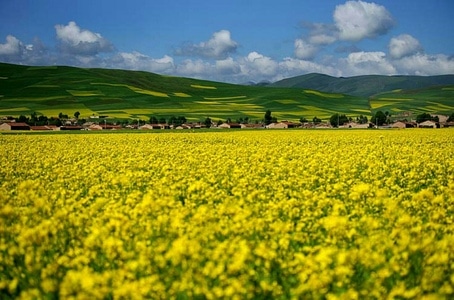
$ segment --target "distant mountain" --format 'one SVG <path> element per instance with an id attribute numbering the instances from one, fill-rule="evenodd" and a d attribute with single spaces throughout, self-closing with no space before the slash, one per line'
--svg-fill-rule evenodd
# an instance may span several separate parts
<path id="1" fill-rule="evenodd" d="M 454 85 L 454 75 L 422 76 L 395 76 L 369 75 L 350 77 L 334 77 L 322 74 L 313 73 L 280 80 L 270 85 L 273 87 L 285 87 L 309 89 L 332 93 L 339 93 L 362 97 L 369 97 L 376 94 L 400 89 L 407 90 L 421 89 L 435 86 Z"/>

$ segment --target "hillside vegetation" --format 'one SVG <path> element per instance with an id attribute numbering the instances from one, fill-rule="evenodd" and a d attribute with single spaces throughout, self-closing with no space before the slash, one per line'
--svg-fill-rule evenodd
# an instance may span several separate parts
<path id="1" fill-rule="evenodd" d="M 311 89 L 332 93 L 340 93 L 352 95 L 360 97 L 369 97 L 379 93 L 392 91 L 397 89 L 412 90 L 429 88 L 435 86 L 439 86 L 454 85 L 454 75 L 424 76 L 393 76 L 371 75 L 348 77 L 333 77 L 328 75 L 312 73 L 285 79 L 271 84 L 274 87 L 287 87 Z"/>
<path id="2" fill-rule="evenodd" d="M 415 94 L 422 93 L 426 96 L 432 93 L 430 98 L 411 96 L 420 100 L 413 103 L 405 102 L 406 107 L 400 108 L 401 101 L 394 101 L 392 106 L 387 98 L 396 98 L 397 96 L 382 95 L 370 102 L 368 97 L 299 88 L 251 86 L 238 85 L 177 77 L 164 76 L 147 72 L 106 69 L 89 69 L 60 66 L 34 67 L 5 64 L 0 64 L 0 116 L 9 116 L 30 115 L 35 111 L 38 115 L 57 116 L 61 113 L 71 116 L 78 110 L 81 119 L 94 115 L 101 115 L 119 119 L 138 119 L 147 120 L 152 116 L 167 118 L 174 116 L 184 116 L 190 121 L 200 121 L 209 116 L 213 121 L 248 117 L 251 121 L 262 121 L 265 111 L 270 110 L 276 119 L 296 121 L 303 117 L 310 120 L 315 117 L 327 120 L 332 114 L 339 113 L 353 117 L 361 115 L 371 115 L 371 109 L 384 106 L 378 102 L 383 101 L 391 111 L 398 111 L 416 105 L 415 110 L 426 111 L 433 108 L 433 113 L 451 113 L 454 109 L 454 88 L 444 87 L 441 98 L 434 89 L 428 92 L 420 91 Z"/>

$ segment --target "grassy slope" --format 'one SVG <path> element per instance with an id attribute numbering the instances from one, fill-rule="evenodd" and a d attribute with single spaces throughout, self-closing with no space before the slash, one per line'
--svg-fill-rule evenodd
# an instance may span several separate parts
<path id="1" fill-rule="evenodd" d="M 272 86 L 281 87 L 308 88 L 333 93 L 341 93 L 363 97 L 369 97 L 375 94 L 400 89 L 408 90 L 426 88 L 438 85 L 442 86 L 447 85 L 454 85 L 454 75 L 426 76 L 388 76 L 372 75 L 349 77 L 346 78 L 342 77 L 338 78 L 326 75 L 314 73 L 285 79 L 272 84 Z"/>
<path id="2" fill-rule="evenodd" d="M 377 94 L 370 98 L 370 105 L 373 112 L 379 110 L 391 112 L 393 114 L 406 111 L 411 111 L 415 114 L 426 113 L 432 113 L 437 112 L 447 114 L 454 112 L 454 86 L 435 86 L 429 88 L 410 90 L 398 90 Z"/>
<path id="3" fill-rule="evenodd" d="M 70 67 L 34 67 L 0 64 L 0 115 L 29 115 L 33 112 L 49 116 L 57 116 L 60 112 L 72 116 L 78 110 L 83 118 L 93 115 L 105 115 L 116 118 L 134 118 L 147 119 L 153 115 L 157 117 L 184 116 L 189 120 L 198 121 L 210 116 L 215 121 L 230 118 L 234 120 L 241 117 L 248 117 L 253 120 L 262 120 L 265 110 L 270 109 L 273 115 L 279 119 L 297 120 L 301 117 L 311 119 L 315 116 L 325 120 L 337 112 L 354 117 L 361 114 L 370 116 L 370 109 L 381 109 L 395 112 L 408 110 L 447 113 L 454 111 L 454 88 L 435 88 L 408 92 L 396 91 L 392 93 L 378 95 L 370 101 L 365 97 L 358 97 L 341 94 L 332 94 L 294 88 L 285 88 L 235 85 L 177 77 L 169 77 L 146 72 L 103 69 L 85 69 Z M 319 80 L 330 80 L 329 76 L 313 75 L 314 84 Z M 415 100 L 399 100 L 410 98 Z"/>
<path id="4" fill-rule="evenodd" d="M 121 118 L 136 118 L 147 119 L 151 116 L 166 117 L 183 115 L 190 120 L 202 120 L 208 116 L 215 120 L 230 118 L 248 117 L 253 120 L 262 120 L 265 110 L 270 109 L 278 119 L 298 120 L 301 116 L 310 119 L 316 116 L 325 120 L 334 113 L 339 112 L 354 116 L 361 114 L 369 114 L 368 99 L 350 96 L 313 93 L 298 89 L 257 87 L 236 85 L 177 77 L 163 76 L 146 72 L 103 69 L 85 69 L 69 67 L 31 67 L 0 64 L 0 111 L 0 115 L 29 115 L 33 112 L 50 116 L 56 116 L 61 112 L 71 116 L 78 110 L 83 118 L 93 114 Z"/>

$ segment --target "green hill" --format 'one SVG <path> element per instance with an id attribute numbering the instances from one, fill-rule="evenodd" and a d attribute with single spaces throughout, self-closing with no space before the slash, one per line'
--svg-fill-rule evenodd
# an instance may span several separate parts
<path id="1" fill-rule="evenodd" d="M 236 85 L 185 78 L 164 76 L 146 72 L 105 69 L 88 69 L 58 66 L 44 67 L 36 67 L 0 64 L 0 116 L 12 115 L 10 116 L 29 115 L 34 112 L 48 116 L 58 116 L 59 112 L 71 116 L 78 110 L 82 119 L 94 115 L 106 115 L 113 118 L 128 118 L 148 120 L 150 116 L 162 117 L 183 116 L 192 121 L 198 121 L 210 117 L 214 120 L 236 119 L 247 117 L 252 120 L 262 120 L 266 110 L 272 110 L 272 115 L 281 120 L 299 120 L 302 116 L 310 120 L 315 116 L 326 120 L 334 113 L 339 112 L 351 116 L 366 115 L 370 113 L 368 101 L 364 98 L 339 94 L 332 94 L 300 89 L 282 88 L 273 88 Z"/>
<path id="2" fill-rule="evenodd" d="M 454 85 L 454 75 L 424 76 L 393 76 L 371 75 L 348 77 L 341 77 L 339 78 L 321 74 L 314 73 L 285 79 L 271 84 L 271 86 L 278 87 L 287 87 L 312 89 L 330 93 L 339 93 L 352 95 L 360 97 L 369 97 L 376 94 L 395 90 L 399 89 L 408 90 L 428 88 L 434 86 Z"/>
<path id="3" fill-rule="evenodd" d="M 371 98 L 364 96 L 352 96 L 352 90 L 359 90 L 355 86 L 348 84 L 348 79 L 339 79 L 346 84 L 337 83 L 333 86 L 342 87 L 342 93 L 336 92 L 319 91 L 315 88 L 299 88 L 252 86 L 237 85 L 178 77 L 164 76 L 147 72 L 106 69 L 90 69 L 60 66 L 35 67 L 6 64 L 0 63 L 0 116 L 30 116 L 33 112 L 50 117 L 56 117 L 61 113 L 72 116 L 76 111 L 80 112 L 80 118 L 87 118 L 93 115 L 102 115 L 117 119 L 138 119 L 147 120 L 152 116 L 166 119 L 172 116 L 184 116 L 190 121 L 202 121 L 208 116 L 215 121 L 229 118 L 234 120 L 247 117 L 252 121 L 261 121 L 266 110 L 271 110 L 273 116 L 280 120 L 298 121 L 301 117 L 311 120 L 314 116 L 326 120 L 335 113 L 345 114 L 350 117 L 362 115 L 370 116 L 374 110 L 381 109 L 393 112 L 408 111 L 451 114 L 454 110 L 454 85 L 414 90 L 400 90 L 379 94 Z M 315 86 L 329 84 L 333 78 L 326 75 L 312 74 L 305 77 Z M 374 78 L 376 82 L 383 77 L 365 76 L 362 81 L 365 90 L 370 89 L 368 81 Z M 394 86 L 387 82 L 386 87 L 402 87 L 396 82 Z M 411 86 L 411 80 L 407 78 L 405 86 Z M 414 85 L 420 84 L 417 77 Z M 403 79 L 394 76 L 392 80 Z"/>
<path id="4" fill-rule="evenodd" d="M 410 111 L 414 114 L 429 113 L 438 113 L 449 114 L 454 112 L 454 85 L 449 86 L 435 86 L 422 89 L 406 90 L 396 90 L 375 95 L 370 98 L 370 105 L 372 112 L 379 110 L 388 111 L 392 114 L 397 114 Z"/>

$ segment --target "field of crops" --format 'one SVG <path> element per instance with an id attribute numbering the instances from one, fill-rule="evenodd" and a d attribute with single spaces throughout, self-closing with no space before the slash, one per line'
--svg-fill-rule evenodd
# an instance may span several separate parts
<path id="1" fill-rule="evenodd" d="M 4 134 L 0 136 L 0 298 L 151 299 L 185 298 L 216 299 L 282 298 L 318 299 L 453 298 L 454 292 L 454 130 L 415 130 L 321 130 L 130 133 L 58 134 Z"/>

